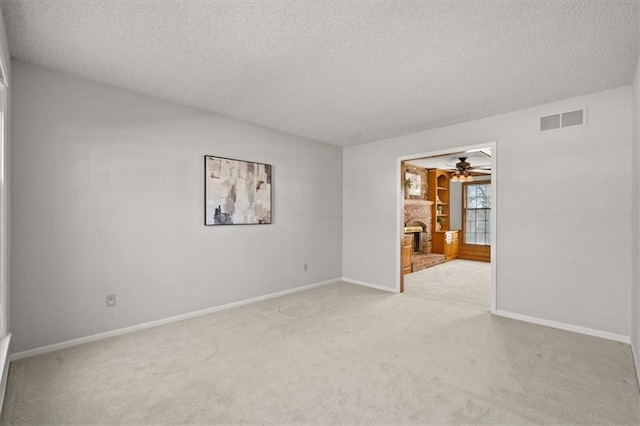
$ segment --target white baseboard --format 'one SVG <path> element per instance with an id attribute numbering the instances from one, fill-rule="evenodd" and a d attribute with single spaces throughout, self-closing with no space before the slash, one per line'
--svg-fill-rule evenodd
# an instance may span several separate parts
<path id="1" fill-rule="evenodd" d="M 350 283 L 368 287 L 393 293 L 398 293 L 396 289 L 391 289 L 391 288 L 378 285 L 358 280 L 350 279 L 351 278 L 342 277 L 342 281 Z"/>
<path id="2" fill-rule="evenodd" d="M 631 337 L 603 331 L 554 321 L 523 315 L 501 310 L 497 310 L 495 315 L 522 321 L 550 327 L 564 330 L 606 339 L 624 343 L 630 343 L 630 338 Z"/>
<path id="3" fill-rule="evenodd" d="M 0 366 L 1 370 L 0 389 L 0 414 L 2 411 L 3 405 L 6 389 L 7 384 L 9 367 L 10 363 L 9 353 L 9 349 L 11 337 L 11 332 L 4 337 L 0 341 Z"/>
<path id="4" fill-rule="evenodd" d="M 28 350 L 16 353 L 10 356 L 11 361 L 42 354 L 82 344 L 133 332 L 155 327 L 204 315 L 241 306 L 250 304 L 310 289 L 341 281 L 341 277 L 340 278 L 324 281 L 269 294 L 226 304 L 162 319 L 114 330 L 83 337 Z"/>

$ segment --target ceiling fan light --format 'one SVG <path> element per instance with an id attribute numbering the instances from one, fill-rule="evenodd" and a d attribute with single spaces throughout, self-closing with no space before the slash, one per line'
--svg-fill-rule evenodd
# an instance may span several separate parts
<path id="1" fill-rule="evenodd" d="M 453 177 L 449 180 L 452 182 L 458 182 L 460 180 L 458 176 L 457 175 L 453 175 Z"/>
<path id="2" fill-rule="evenodd" d="M 466 177 L 466 181 L 469 182 L 474 181 L 474 177 L 471 175 L 470 175 Z"/>

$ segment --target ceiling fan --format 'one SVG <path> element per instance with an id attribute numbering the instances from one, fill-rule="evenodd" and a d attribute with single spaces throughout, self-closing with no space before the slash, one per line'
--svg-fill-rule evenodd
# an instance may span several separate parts
<path id="1" fill-rule="evenodd" d="M 491 174 L 491 166 L 483 166 L 473 167 L 470 163 L 466 161 L 468 157 L 457 157 L 460 161 L 454 165 L 446 165 L 451 168 L 447 170 L 452 173 L 451 181 L 456 182 L 466 182 L 474 180 L 472 173 L 477 174 Z"/>

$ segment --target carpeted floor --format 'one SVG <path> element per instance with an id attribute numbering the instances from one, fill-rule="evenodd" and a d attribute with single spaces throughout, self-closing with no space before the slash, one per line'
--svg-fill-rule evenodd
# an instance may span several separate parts
<path id="1" fill-rule="evenodd" d="M 448 303 L 456 304 L 486 312 L 490 310 L 490 288 L 491 272 L 490 263 L 462 260 L 455 260 L 413 273 L 405 276 L 405 292 L 410 293 L 412 297 L 435 299 Z"/>
<path id="2" fill-rule="evenodd" d="M 406 293 L 397 295 L 346 283 L 338 283 L 283 297 L 22 360 L 12 363 L 2 424 L 74 424 L 350 423 L 387 424 L 410 423 L 455 424 L 639 424 L 640 400 L 628 345 L 489 315 L 489 264 L 455 261 L 408 276 Z"/>

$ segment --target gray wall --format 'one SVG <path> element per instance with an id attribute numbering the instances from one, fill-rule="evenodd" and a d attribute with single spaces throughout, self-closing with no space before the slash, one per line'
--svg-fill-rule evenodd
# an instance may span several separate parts
<path id="1" fill-rule="evenodd" d="M 16 352 L 336 278 L 341 277 L 342 197 L 342 155 L 341 148 L 308 140 L 18 62 L 12 62 L 12 242 L 11 325 Z M 203 227 L 203 157 L 208 154 L 273 164 L 274 196 L 274 225 Z M 117 308 L 105 308 L 105 294 L 117 293 Z M 309 263 L 309 272 L 303 272 L 303 263 Z"/>
<path id="2" fill-rule="evenodd" d="M 395 289 L 399 279 L 399 234 L 400 212 L 399 157 L 425 154 L 497 140 L 497 169 L 494 177 L 497 187 L 497 310 L 591 329 L 627 338 L 630 334 L 631 230 L 631 176 L 629 159 L 631 154 L 631 87 L 627 86 L 528 109 L 344 149 L 344 243 L 343 277 Z M 588 126 L 540 133 L 538 117 L 588 106 Z M 536 179 L 521 170 L 527 159 L 535 159 Z"/>
<path id="3" fill-rule="evenodd" d="M 640 58 L 638 58 L 633 85 L 633 116 L 632 120 L 633 124 L 633 132 L 631 165 L 633 174 L 632 185 L 632 237 L 632 245 L 631 249 L 632 263 L 632 283 L 631 302 L 632 306 L 631 331 L 631 336 L 638 378 L 640 385 Z"/>
<path id="4" fill-rule="evenodd" d="M 0 338 L 4 337 L 10 330 L 9 319 L 9 278 L 10 274 L 9 267 L 10 251 L 9 235 L 10 223 L 9 213 L 10 171 L 10 145 L 9 141 L 10 129 L 9 119 L 10 115 L 10 55 L 7 41 L 5 24 L 2 11 L 0 9 L 0 63 L 1 73 L 4 80 L 4 101 L 0 92 L 0 101 L 4 104 L 0 107 L 2 111 L 2 129 L 3 133 L 0 143 L 2 144 L 0 158 L 3 167 L 0 178 Z"/>

